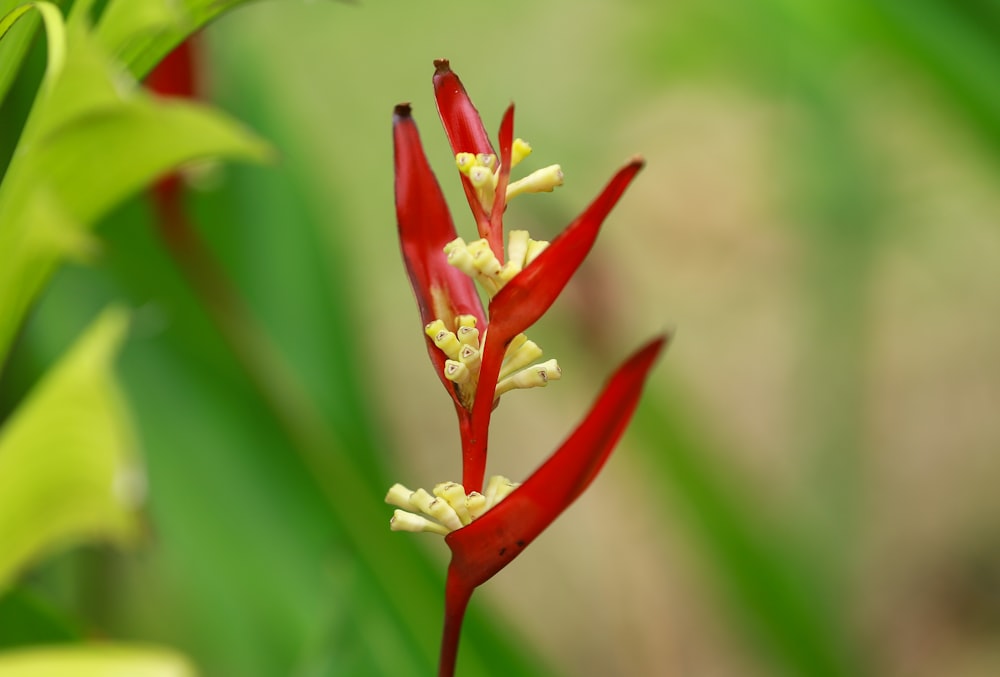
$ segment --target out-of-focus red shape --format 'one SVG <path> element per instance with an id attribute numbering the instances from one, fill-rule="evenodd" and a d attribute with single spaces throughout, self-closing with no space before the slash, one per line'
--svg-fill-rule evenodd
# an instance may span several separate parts
<path id="1" fill-rule="evenodd" d="M 446 201 L 427 160 L 408 104 L 397 105 L 393 115 L 396 213 L 402 253 L 424 325 L 436 319 L 444 321 L 449 330 L 454 330 L 454 318 L 461 314 L 475 315 L 479 326 L 485 328 L 485 314 L 473 281 L 469 276 L 449 264 L 443 248 L 457 237 Z M 454 387 L 443 375 L 446 355 L 427 337 L 428 352 L 439 376 L 454 398 Z"/>
<path id="2" fill-rule="evenodd" d="M 197 39 L 192 36 L 177 46 L 150 72 L 145 81 L 146 88 L 161 96 L 191 99 L 198 98 L 199 90 L 197 72 L 198 52 Z M 179 219 L 183 218 L 183 194 L 185 190 L 183 178 L 180 174 L 173 172 L 159 179 L 151 188 L 151 195 L 160 219 L 160 226 L 166 231 L 172 230 Z"/>
<path id="3" fill-rule="evenodd" d="M 480 585 L 508 564 L 586 489 L 603 466 L 631 418 L 650 370 L 668 340 L 662 335 L 646 345 L 634 354 L 615 372 L 580 425 L 549 458 L 523 484 L 500 503 L 471 524 L 448 535 L 446 541 L 453 553 L 449 575 L 457 577 L 474 587 Z"/>
<path id="4" fill-rule="evenodd" d="M 435 71 L 433 82 L 438 111 L 452 149 L 453 155 L 466 152 L 477 154 L 495 154 L 480 116 L 457 75 L 451 70 L 449 61 L 445 59 L 434 60 Z M 490 217 L 483 208 L 469 179 L 463 175 L 462 182 L 469 204 L 475 218 L 480 236 L 489 239 Z M 494 250 L 499 257 L 501 253 Z"/>
<path id="5" fill-rule="evenodd" d="M 197 69 L 198 53 L 197 41 L 193 38 L 189 38 L 180 44 L 161 61 L 146 78 L 145 83 L 149 89 L 161 95 L 173 97 L 190 98 L 196 98 L 198 94 Z"/>

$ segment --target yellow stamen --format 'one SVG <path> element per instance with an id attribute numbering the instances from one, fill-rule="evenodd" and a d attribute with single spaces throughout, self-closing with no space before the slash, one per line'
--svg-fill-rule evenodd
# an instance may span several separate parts
<path id="1" fill-rule="evenodd" d="M 401 484 L 395 483 L 389 490 L 385 498 L 386 503 L 405 509 L 411 509 L 410 497 L 413 492 Z"/>
<path id="2" fill-rule="evenodd" d="M 435 346 L 441 350 L 451 359 L 457 359 L 461 350 L 462 346 L 454 333 L 447 330 L 442 320 L 436 320 L 425 326 L 425 332 L 431 339 Z"/>
<path id="3" fill-rule="evenodd" d="M 533 262 L 550 244 L 548 241 L 543 241 L 529 240 L 528 247 L 525 259 L 525 266 L 526 266 Z"/>
<path id="4" fill-rule="evenodd" d="M 494 179 L 492 171 L 487 167 L 480 165 L 476 165 L 469 170 L 468 176 L 473 186 L 479 189 L 484 189 L 488 187 L 493 188 Z"/>
<path id="5" fill-rule="evenodd" d="M 463 485 L 453 482 L 441 483 L 434 487 L 433 496 L 422 488 L 412 492 L 401 484 L 394 484 L 387 494 L 385 502 L 401 507 L 395 511 L 389 523 L 392 531 L 428 532 L 446 535 L 469 524 L 480 517 L 515 490 L 519 485 L 502 476 L 492 476 L 488 482 L 485 494 L 474 492 L 466 494 Z"/>
<path id="6" fill-rule="evenodd" d="M 556 360 L 552 359 L 544 363 L 532 366 L 527 368 L 499 381 L 496 388 L 494 397 L 497 398 L 511 390 L 538 387 L 545 387 L 549 381 L 561 379 L 561 371 Z"/>
<path id="7" fill-rule="evenodd" d="M 564 175 L 559 164 L 555 164 L 535 171 L 523 178 L 508 184 L 506 191 L 506 197 L 508 201 L 521 194 L 529 193 L 552 192 L 554 188 L 564 184 Z"/>
<path id="8" fill-rule="evenodd" d="M 479 347 L 479 331 L 475 327 L 467 326 L 460 326 L 456 333 L 459 342 L 465 346 Z"/>
<path id="9" fill-rule="evenodd" d="M 508 351 L 499 374 L 499 379 L 503 379 L 512 374 L 523 369 L 541 357 L 543 352 L 539 346 L 533 341 L 525 340 L 517 350 L 512 353 Z"/>
<path id="10" fill-rule="evenodd" d="M 487 511 L 505 498 L 520 485 L 512 482 L 504 476 L 497 475 L 490 478 L 485 489 L 485 499 Z"/>
<path id="11" fill-rule="evenodd" d="M 470 515 L 471 521 L 476 519 L 486 512 L 487 508 L 485 496 L 478 492 L 470 492 L 466 498 L 466 505 Z"/>
<path id="12" fill-rule="evenodd" d="M 459 353 L 459 361 L 464 365 L 472 372 L 478 372 L 481 362 L 481 354 L 478 349 L 469 345 L 465 345 Z"/>
<path id="13" fill-rule="evenodd" d="M 513 141 L 512 147 L 511 168 L 515 167 L 532 152 L 531 146 L 521 138 L 518 138 Z"/>
<path id="14" fill-rule="evenodd" d="M 465 384 L 469 382 L 472 375 L 468 367 L 459 361 L 451 360 L 446 360 L 444 370 L 444 377 L 450 381 L 460 384 Z"/>
<path id="15" fill-rule="evenodd" d="M 507 259 L 509 264 L 517 266 L 518 272 L 525 264 L 525 258 L 527 254 L 529 242 L 529 233 L 525 230 L 512 230 L 508 232 Z"/>
<path id="16" fill-rule="evenodd" d="M 497 157 L 493 154 L 481 154 L 476 154 L 476 164 L 483 167 L 492 172 L 496 168 L 497 162 Z"/>
<path id="17" fill-rule="evenodd" d="M 469 524 L 472 520 L 466 504 L 467 497 L 463 485 L 453 482 L 446 482 L 437 485 L 434 489 L 434 494 L 447 502 L 456 514 L 462 525 Z"/>
<path id="18" fill-rule="evenodd" d="M 476 270 L 472 262 L 472 257 L 468 252 L 466 242 L 461 238 L 457 238 L 446 245 L 443 250 L 449 264 L 470 276 L 475 276 Z"/>
<path id="19" fill-rule="evenodd" d="M 450 502 L 441 497 L 437 497 L 429 504 L 427 513 L 450 531 L 460 528 L 469 522 L 461 521 L 460 516 Z"/>
<path id="20" fill-rule="evenodd" d="M 469 171 L 476 165 L 476 156 L 471 153 L 458 153 L 456 156 L 456 165 L 461 174 L 468 176 Z"/>
<path id="21" fill-rule="evenodd" d="M 524 333 L 519 333 L 509 343 L 506 350 L 504 360 L 505 361 L 509 360 L 524 344 L 528 339 Z"/>
<path id="22" fill-rule="evenodd" d="M 430 514 L 428 512 L 430 504 L 434 499 L 432 495 L 422 488 L 419 488 L 411 493 L 410 500 L 411 507 L 420 511 L 426 514 Z"/>
<path id="23" fill-rule="evenodd" d="M 446 535 L 451 532 L 448 528 L 419 515 L 413 514 L 400 509 L 396 509 L 390 521 L 390 529 L 394 531 L 423 532 L 428 532 Z"/>
<path id="24" fill-rule="evenodd" d="M 467 250 L 471 256 L 474 267 L 480 273 L 495 286 L 497 277 L 501 269 L 501 265 L 486 239 L 481 239 L 471 243 L 467 246 Z"/>

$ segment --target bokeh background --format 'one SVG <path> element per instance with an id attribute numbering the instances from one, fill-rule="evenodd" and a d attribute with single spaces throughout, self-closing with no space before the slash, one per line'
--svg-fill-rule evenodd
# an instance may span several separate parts
<path id="1" fill-rule="evenodd" d="M 629 432 L 598 482 L 523 556 L 477 593 L 459 660 L 463 675 L 908 676 L 999 674 L 1000 663 L 1000 8 L 985 0 L 566 2 L 450 3 L 367 0 L 354 4 L 270 0 L 243 8 L 203 32 L 199 40 L 204 95 L 275 146 L 274 165 L 194 167 L 189 208 L 233 295 L 206 293 L 159 239 L 149 201 L 138 196 L 99 226 L 103 252 L 93 264 L 64 266 L 29 321 L 0 385 L 6 411 L 100 309 L 113 301 L 133 307 L 133 329 L 119 364 L 148 470 L 146 537 L 130 552 L 89 545 L 31 571 L 23 583 L 41 603 L 64 611 L 91 636 L 167 643 L 184 651 L 210 676 L 428 675 L 435 671 L 447 548 L 434 536 L 389 533 L 382 495 L 391 482 L 426 487 L 461 474 L 452 408 L 427 360 L 418 317 L 395 240 L 391 134 L 392 105 L 410 101 L 428 153 L 466 237 L 473 228 L 432 99 L 432 59 L 450 57 L 492 132 L 510 100 L 517 103 L 516 132 L 536 148 L 527 169 L 561 162 L 568 182 L 552 195 L 520 197 L 508 210 L 506 225 L 551 238 L 580 211 L 627 158 L 640 152 L 649 164 L 612 214 L 588 262 L 531 337 L 563 366 L 563 379 L 549 388 L 508 395 L 494 417 L 490 471 L 524 478 L 572 428 L 617 362 L 655 332 L 676 331 Z"/>

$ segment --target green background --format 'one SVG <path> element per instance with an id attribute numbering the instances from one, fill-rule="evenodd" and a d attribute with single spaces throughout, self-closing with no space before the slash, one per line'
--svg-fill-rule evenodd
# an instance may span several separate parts
<path id="1" fill-rule="evenodd" d="M 193 288 L 158 236 L 147 200 L 134 198 L 97 226 L 101 252 L 90 265 L 64 265 L 30 317 L 0 382 L 5 413 L 106 304 L 130 306 L 134 324 L 117 363 L 149 475 L 143 536 L 132 550 L 89 545 L 32 568 L 0 602 L 0 637 L 40 617 L 33 641 L 85 637 L 158 642 L 182 650 L 209 676 L 428 675 L 435 671 L 447 550 L 435 536 L 390 533 L 381 497 L 392 482 L 428 487 L 461 474 L 453 410 L 430 365 L 394 234 L 391 108 L 408 100 L 461 234 L 471 238 L 472 224 L 432 100 L 432 59 L 448 57 L 493 132 L 508 102 L 517 104 L 516 132 L 535 147 L 526 169 L 561 162 L 568 180 L 552 195 L 517 198 L 505 223 L 549 239 L 572 219 L 631 155 L 641 152 L 648 164 L 608 221 L 593 253 L 558 303 L 529 335 L 561 363 L 564 378 L 547 389 L 507 395 L 494 417 L 489 471 L 523 479 L 570 431 L 616 363 L 655 332 L 677 331 L 626 437 L 598 483 L 521 557 L 476 594 L 459 661 L 463 675 L 993 675 L 1000 669 L 1000 418 L 1000 80 L 1000 8 L 988 1 L 791 2 L 787 1 L 412 3 L 366 0 L 357 4 L 272 1 L 239 8 L 200 36 L 205 96 L 272 144 L 278 157 L 270 166 L 202 166 L 195 174 L 189 203 L 200 233 L 236 294 L 213 296 Z M 26 71 L 3 112 L 11 116 L 34 90 Z"/>

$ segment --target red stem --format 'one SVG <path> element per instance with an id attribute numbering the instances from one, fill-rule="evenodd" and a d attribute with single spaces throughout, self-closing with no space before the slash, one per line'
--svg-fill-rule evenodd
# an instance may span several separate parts
<path id="1" fill-rule="evenodd" d="M 488 330 L 484 342 L 483 356 L 467 438 L 463 431 L 463 484 L 467 491 L 481 491 L 485 477 L 489 429 L 497 382 L 507 345 L 511 339 Z"/>
<path id="2" fill-rule="evenodd" d="M 482 485 L 485 472 L 485 440 L 483 440 L 482 448 L 473 432 L 473 414 L 456 402 L 456 410 L 458 414 L 459 430 L 461 438 L 462 454 L 462 466 L 463 470 L 462 483 L 466 492 L 482 491 Z"/>
<path id="3" fill-rule="evenodd" d="M 444 630 L 443 630 L 438 677 L 453 677 L 455 672 L 460 637 L 464 616 L 474 588 L 466 583 L 464 579 L 457 574 L 453 567 L 449 567 L 446 586 Z"/>

